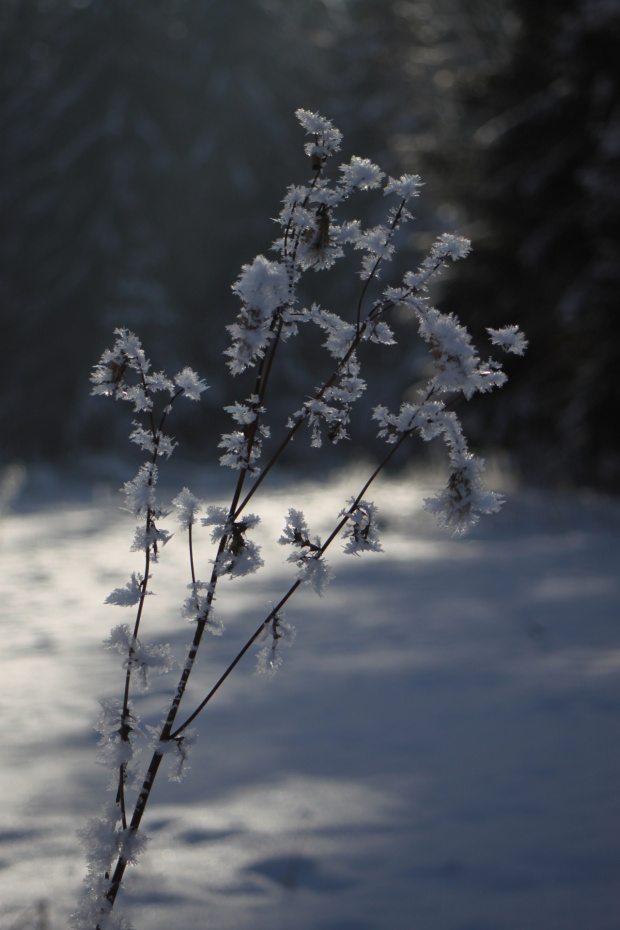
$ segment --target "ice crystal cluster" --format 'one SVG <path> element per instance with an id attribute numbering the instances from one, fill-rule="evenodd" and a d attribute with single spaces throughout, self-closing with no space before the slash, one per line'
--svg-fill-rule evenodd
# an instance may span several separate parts
<path id="1" fill-rule="evenodd" d="M 215 441 L 222 451 L 219 463 L 235 472 L 230 504 L 204 503 L 185 486 L 166 510 L 157 499 L 158 460 L 169 458 L 177 444 L 163 430 L 179 397 L 197 401 L 208 385 L 189 367 L 170 378 L 163 372 L 153 372 L 138 337 L 125 329 L 116 329 L 114 346 L 103 354 L 92 375 L 93 394 L 130 402 L 135 416 L 129 437 L 148 458 L 123 488 L 124 508 L 138 521 L 130 549 L 141 554 L 143 564 L 107 596 L 108 605 L 136 610 L 134 622 L 116 624 L 104 645 L 120 656 L 124 677 L 123 698 L 104 702 L 98 726 L 100 761 L 110 769 L 112 798 L 83 831 L 88 863 L 87 890 L 72 920 L 75 930 L 105 930 L 130 927 L 113 909 L 127 867 L 135 862 L 146 843 L 140 825 L 162 760 L 168 758 L 170 778 L 181 779 L 196 734 L 189 727 L 253 644 L 258 644 L 257 669 L 269 678 L 282 663 L 282 647 L 292 644 L 295 629 L 284 619 L 283 607 L 302 584 L 322 595 L 333 574 L 325 553 L 337 538 L 347 555 L 381 552 L 378 510 L 365 493 L 398 448 L 413 436 L 425 441 L 441 438 L 447 447 L 449 471 L 446 487 L 425 504 L 456 535 L 499 508 L 502 499 L 482 487 L 483 461 L 470 452 L 457 413 L 457 401 L 500 387 L 506 378 L 496 358 L 481 358 L 467 330 L 452 314 L 444 315 L 429 303 L 429 287 L 448 263 L 467 257 L 469 242 L 452 234 L 441 235 L 418 268 L 385 285 L 400 229 L 412 220 L 411 204 L 420 194 L 421 179 L 414 175 L 389 178 L 369 159 L 353 156 L 330 176 L 327 163 L 341 147 L 341 133 L 321 115 L 300 109 L 296 115 L 308 138 L 304 149 L 310 161 L 311 180 L 287 189 L 278 221 L 281 229 L 270 257 L 259 255 L 243 267 L 231 290 L 240 304 L 236 319 L 228 327 L 231 342 L 224 355 L 231 374 L 251 379 L 245 398 L 226 405 L 233 426 Z M 222 635 L 225 629 L 214 608 L 219 580 L 250 576 L 264 565 L 259 546 L 252 537 L 261 520 L 246 508 L 293 438 L 305 427 L 312 448 L 349 439 L 352 408 L 367 392 L 357 351 L 366 342 L 387 350 L 396 343 L 391 310 L 406 307 L 428 349 L 433 371 L 416 398 L 392 412 L 376 398 L 368 410 L 387 445 L 385 456 L 362 487 L 334 517 L 334 528 L 324 541 L 311 531 L 302 509 L 289 508 L 279 540 L 293 568 L 291 585 L 251 635 L 243 634 L 241 649 L 204 699 L 179 723 L 180 710 L 204 632 Z M 188 546 L 188 594 L 178 613 L 192 624 L 191 640 L 171 702 L 159 727 L 142 729 L 130 699 L 135 688 L 148 689 L 151 674 L 169 674 L 174 664 L 168 645 L 150 642 L 143 629 L 154 569 L 172 534 L 164 524 L 172 512 Z M 328 375 L 309 393 L 292 399 L 287 423 L 267 424 L 270 375 L 291 338 L 300 337 L 305 326 L 318 327 L 324 339 Z M 356 279 L 351 283 L 351 304 L 344 316 L 320 305 L 302 306 L 298 286 L 303 275 L 331 268 L 348 251 L 359 254 Z M 385 221 L 367 229 L 358 220 L 339 220 L 339 208 L 354 195 L 368 196 L 378 190 L 387 202 Z M 489 331 L 492 345 L 522 355 L 527 343 L 515 325 Z M 194 536 L 207 530 L 213 555 L 197 569 Z M 273 450 L 260 461 L 273 432 Z"/>

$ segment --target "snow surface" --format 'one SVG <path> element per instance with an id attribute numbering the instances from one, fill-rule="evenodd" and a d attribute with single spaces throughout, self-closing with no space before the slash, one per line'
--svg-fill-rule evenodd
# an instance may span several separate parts
<path id="1" fill-rule="evenodd" d="M 421 507 L 430 482 L 403 477 L 382 483 L 373 496 L 382 518 L 384 553 L 350 557 L 334 550 L 328 560 L 337 574 L 322 599 L 303 588 L 285 612 L 298 634 L 273 680 L 254 676 L 254 649 L 207 709 L 186 779 L 179 785 L 160 778 L 143 825 L 151 837 L 149 851 L 129 876 L 118 906 L 142 930 L 510 930 L 616 930 L 620 924 L 620 506 L 618 502 L 513 490 L 500 515 L 485 517 L 466 539 L 455 541 L 437 529 Z M 27 506 L 28 494 L 0 520 L 1 603 L 0 710 L 2 720 L 0 854 L 0 928 L 64 928 L 85 871 L 76 831 L 104 800 L 107 772 L 94 763 L 99 698 L 121 696 L 120 660 L 100 646 L 112 626 L 133 620 L 131 610 L 103 604 L 105 597 L 142 567 L 139 553 L 129 553 L 134 521 L 100 488 L 91 503 L 71 502 L 56 485 L 46 502 Z M 220 584 L 218 611 L 227 628 L 223 637 L 207 639 L 186 708 L 201 698 L 295 573 L 278 543 L 289 506 L 303 509 L 312 532 L 324 536 L 360 481 L 336 474 L 329 481 L 277 487 L 251 504 L 263 521 L 253 537 L 264 545 L 265 568 L 256 576 Z M 188 582 L 184 535 L 176 530 L 154 571 L 142 638 L 169 641 L 180 661 L 191 628 L 179 615 Z M 158 723 L 173 683 L 157 677 L 150 692 L 133 698 L 143 723 Z M 208 529 L 196 533 L 202 566 L 211 555 Z M 226 503 L 216 492 L 207 502 Z"/>

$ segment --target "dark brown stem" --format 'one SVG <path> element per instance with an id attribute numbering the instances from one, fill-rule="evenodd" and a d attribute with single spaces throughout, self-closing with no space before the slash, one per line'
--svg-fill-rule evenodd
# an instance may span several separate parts
<path id="1" fill-rule="evenodd" d="M 190 523 L 188 527 L 188 537 L 189 555 L 191 576 L 193 585 L 197 584 L 196 583 L 196 579 L 194 562 L 193 549 L 192 523 Z"/>
<path id="2" fill-rule="evenodd" d="M 139 795 L 136 804 L 130 825 L 130 830 L 135 833 L 139 828 L 156 776 L 164 754 L 155 752 L 152 758 Z M 128 862 L 121 854 L 118 860 L 110 881 L 110 886 L 106 895 L 106 899 L 112 909 L 121 885 Z M 96 930 L 100 930 L 99 924 Z"/>
<path id="3" fill-rule="evenodd" d="M 382 257 L 379 257 L 375 263 L 371 272 L 365 282 L 358 302 L 356 318 L 356 329 L 359 333 L 361 322 L 361 312 L 362 306 L 366 293 L 371 282 L 376 276 L 377 272 L 382 261 Z M 403 199 L 395 216 L 388 233 L 385 245 L 389 242 L 397 226 L 406 203 L 406 199 Z"/>
<path id="4" fill-rule="evenodd" d="M 256 640 L 264 628 L 279 612 L 301 584 L 301 581 L 297 580 L 289 589 L 279 602 L 246 643 L 199 706 L 195 709 L 185 722 L 170 735 L 169 739 L 175 739 L 187 728 L 206 706 Z"/>
<path id="5" fill-rule="evenodd" d="M 131 662 L 135 651 L 134 646 L 137 639 L 144 606 L 150 569 L 151 547 L 146 545 L 144 576 L 142 583 L 142 592 L 139 600 L 133 633 L 133 641 L 128 653 L 128 663 L 126 671 L 120 727 L 120 736 L 122 741 L 129 742 L 131 738 L 131 728 L 129 722 L 129 700 L 132 670 Z M 172 398 L 167 408 L 162 414 L 158 430 L 156 429 L 152 408 L 148 411 L 154 446 L 151 461 L 151 466 L 155 465 L 157 459 L 161 433 L 171 406 L 183 392 L 182 388 Z M 119 767 L 119 778 L 116 801 L 120 809 L 121 821 L 123 829 L 127 829 L 127 818 L 125 794 L 124 788 L 127 777 L 127 762 L 123 762 Z M 154 524 L 153 513 L 151 507 L 147 508 L 146 521 L 147 539 L 148 532 Z M 150 399 L 150 395 L 144 374 L 141 370 L 140 375 L 145 396 Z M 148 482 L 152 486 L 152 473 Z M 190 537 L 190 555 L 191 553 L 191 535 Z"/>
<path id="6" fill-rule="evenodd" d="M 254 394 L 259 397 L 258 405 L 261 406 L 264 399 L 277 347 L 279 343 L 283 323 L 280 311 L 275 313 L 270 327 L 274 335 L 270 341 L 268 349 L 262 357 L 256 380 Z M 229 519 L 235 519 L 237 514 L 237 507 L 249 469 L 251 456 L 259 426 L 260 413 L 256 410 L 256 417 L 252 424 L 247 440 L 247 460 L 245 465 L 241 470 L 229 509 Z"/>

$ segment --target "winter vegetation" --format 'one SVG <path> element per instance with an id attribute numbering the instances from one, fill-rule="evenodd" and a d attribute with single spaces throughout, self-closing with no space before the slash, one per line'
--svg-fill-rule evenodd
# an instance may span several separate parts
<path id="1" fill-rule="evenodd" d="M 179 401 L 199 401 L 208 384 L 187 366 L 172 378 L 152 368 L 138 337 L 125 328 L 116 329 L 114 346 L 104 352 L 91 377 L 93 394 L 129 403 L 136 417 L 129 437 L 148 457 L 123 488 L 124 508 L 137 522 L 130 550 L 142 554 L 143 567 L 108 595 L 106 604 L 136 610 L 133 625 L 119 623 L 104 644 L 121 656 L 124 675 L 122 698 L 104 701 L 98 726 L 100 759 L 111 770 L 111 799 L 82 832 L 88 865 L 87 891 L 71 921 L 76 930 L 129 926 L 114 907 L 128 867 L 137 864 L 148 841 L 141 825 L 163 760 L 167 760 L 171 779 L 180 781 L 197 731 L 191 726 L 253 645 L 259 644 L 258 669 L 270 676 L 280 667 L 283 647 L 291 644 L 295 632 L 282 613 L 299 588 L 307 585 L 320 597 L 334 574 L 325 553 L 340 538 L 347 556 L 381 552 L 377 508 L 365 495 L 402 445 L 416 437 L 426 442 L 442 438 L 448 450 L 448 484 L 424 505 L 456 536 L 475 525 L 481 515 L 499 511 L 502 497 L 482 487 L 483 461 L 470 452 L 458 417 L 458 401 L 501 387 L 506 378 L 497 359 L 481 359 L 468 333 L 453 315 L 445 315 L 429 304 L 428 287 L 448 263 L 467 257 L 470 242 L 449 233 L 440 236 L 418 268 L 389 284 L 380 284 L 398 247 L 400 229 L 413 219 L 410 209 L 423 184 L 418 176 L 387 177 L 371 160 L 354 156 L 332 173 L 329 161 L 341 149 L 342 133 L 323 116 L 300 108 L 295 115 L 309 138 L 304 147 L 313 173 L 307 184 L 289 186 L 279 218 L 280 235 L 273 244 L 274 260 L 261 254 L 243 268 L 232 289 L 242 304 L 236 320 L 228 326 L 231 343 L 224 354 L 232 376 L 250 375 L 252 386 L 246 398 L 225 407 L 234 424 L 219 440 L 220 464 L 238 473 L 228 506 L 205 505 L 185 486 L 170 505 L 188 545 L 188 591 L 180 613 L 195 629 L 173 696 L 160 725 L 143 734 L 132 699 L 135 688 L 148 690 L 151 675 L 170 673 L 174 664 L 169 645 L 149 643 L 144 629 L 157 564 L 173 533 L 163 525 L 170 512 L 160 502 L 157 489 L 160 464 L 174 452 L 176 442 L 164 430 Z M 352 408 L 366 393 L 358 352 L 367 342 L 388 351 L 397 342 L 392 318 L 396 309 L 414 316 L 433 365 L 426 384 L 396 412 L 371 399 L 372 417 L 389 450 L 345 502 L 325 540 L 312 531 L 302 510 L 290 507 L 278 542 L 289 551 L 287 561 L 294 566 L 294 578 L 203 699 L 184 718 L 181 709 L 205 632 L 221 636 L 225 629 L 215 609 L 222 581 L 252 575 L 264 565 L 259 545 L 251 538 L 261 519 L 247 510 L 266 478 L 280 462 L 290 442 L 305 428 L 311 449 L 320 450 L 325 440 L 335 445 L 349 437 Z M 302 338 L 312 325 L 322 333 L 331 371 L 310 397 L 291 398 L 291 411 L 283 430 L 275 423 L 273 446 L 263 453 L 273 426 L 268 421 L 270 375 L 293 338 Z M 304 308 L 297 295 L 302 276 L 331 269 L 348 251 L 362 253 L 345 316 L 316 304 Z M 339 220 L 343 203 L 377 189 L 388 202 L 386 222 L 365 229 L 359 220 Z M 528 343 L 514 324 L 499 330 L 489 328 L 490 343 L 521 356 Z M 215 550 L 209 571 L 201 573 L 195 555 L 195 529 L 200 524 L 208 530 Z"/>
<path id="2" fill-rule="evenodd" d="M 619 512 L 611 494 L 620 488 L 617 303 L 620 0 L 411 0 L 0 0 L 0 317 L 5 352 L 0 390 L 1 705 L 5 722 L 0 777 L 5 789 L 0 825 L 0 923 L 3 930 L 114 928 L 253 930 L 523 930 L 616 930 L 618 909 L 618 605 Z"/>

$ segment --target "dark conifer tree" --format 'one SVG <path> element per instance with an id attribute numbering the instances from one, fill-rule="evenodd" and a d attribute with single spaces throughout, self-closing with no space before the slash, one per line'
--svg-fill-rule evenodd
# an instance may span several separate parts
<path id="1" fill-rule="evenodd" d="M 471 216 L 487 219 L 487 230 L 474 239 L 474 255 L 455 277 L 450 299 L 453 309 L 470 321 L 494 315 L 494 326 L 518 322 L 531 340 L 527 356 L 494 402 L 491 417 L 479 410 L 478 442 L 499 444 L 512 450 L 529 478 L 584 483 L 617 490 L 620 486 L 620 434 L 616 426 L 620 404 L 619 226 L 620 218 L 620 101 L 617 53 L 620 42 L 620 3 L 616 0 L 552 0 L 543 4 L 528 0 L 512 0 L 518 29 L 509 66 L 480 84 L 477 93 L 469 95 L 468 104 L 480 126 L 473 140 L 476 146 L 462 176 L 470 185 L 463 195 Z"/>

